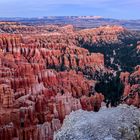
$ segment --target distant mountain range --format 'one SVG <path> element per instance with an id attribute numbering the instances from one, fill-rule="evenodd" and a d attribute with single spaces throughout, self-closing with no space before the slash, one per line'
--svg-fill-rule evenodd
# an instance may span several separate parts
<path id="1" fill-rule="evenodd" d="M 20 22 L 25 24 L 25 23 L 29 25 L 37 24 L 38 25 L 47 24 L 51 24 L 62 25 L 71 24 L 78 28 L 92 28 L 101 26 L 106 25 L 120 25 L 126 28 L 133 30 L 140 30 L 140 19 L 138 20 L 123 20 L 107 18 L 103 18 L 99 16 L 56 16 L 48 16 L 50 17 L 46 17 L 28 18 L 0 18 L 0 21 L 9 21 Z"/>

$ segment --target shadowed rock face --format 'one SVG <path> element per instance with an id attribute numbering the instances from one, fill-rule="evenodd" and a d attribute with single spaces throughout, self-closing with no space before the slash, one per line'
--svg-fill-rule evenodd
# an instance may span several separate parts
<path id="1" fill-rule="evenodd" d="M 137 109 L 131 106 L 131 107 L 125 105 L 121 105 L 115 108 L 106 109 L 102 109 L 98 112 L 97 113 L 93 112 L 89 112 L 81 110 L 80 110 L 73 112 L 68 116 L 66 118 L 62 127 L 54 136 L 54 140 L 95 140 L 93 139 L 100 140 L 127 140 L 131 139 L 135 140 L 140 138 L 140 129 L 139 131 L 140 124 L 139 120 L 140 116 L 140 112 L 139 109 Z"/>
<path id="2" fill-rule="evenodd" d="M 103 54 L 99 52 L 91 52 L 85 48 L 81 48 L 86 44 L 91 45 L 95 47 L 105 46 L 107 44 L 116 44 L 118 45 L 124 43 L 124 39 L 133 38 L 133 35 L 125 29 L 119 26 L 107 26 L 89 30 L 83 30 L 77 31 L 70 25 L 64 27 L 54 26 L 34 26 L 22 25 L 18 23 L 4 23 L 0 23 L 0 27 L 2 34 L 0 34 L 0 140 L 15 140 L 16 138 L 20 140 L 51 140 L 53 137 L 53 133 L 60 128 L 66 115 L 70 114 L 70 112 L 80 109 L 91 111 L 98 111 L 104 98 L 103 94 L 95 92 L 95 86 L 97 82 L 106 77 L 106 75 L 113 75 L 115 71 L 105 65 L 105 58 Z"/>

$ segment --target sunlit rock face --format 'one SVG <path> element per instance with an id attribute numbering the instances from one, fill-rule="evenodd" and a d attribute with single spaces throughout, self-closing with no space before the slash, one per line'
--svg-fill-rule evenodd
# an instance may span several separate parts
<path id="1" fill-rule="evenodd" d="M 36 35 L 10 34 L 1 34 L 0 37 L 0 140 L 12 140 L 16 139 L 23 140 L 51 140 L 53 137 L 53 133 L 60 128 L 65 117 L 67 115 L 71 112 L 79 109 L 92 110 L 96 109 L 96 112 L 101 107 L 101 103 L 104 99 L 103 94 L 94 92 L 94 88 L 96 81 L 91 79 L 87 79 L 84 75 L 88 68 L 92 73 L 98 69 L 98 71 L 102 70 L 106 71 L 104 67 L 104 58 L 103 54 L 97 53 L 90 53 L 88 50 L 78 47 L 74 44 L 70 44 L 55 42 L 52 37 L 59 39 L 59 35 L 55 34 L 49 36 L 47 35 L 40 35 L 40 33 Z M 61 29 L 63 33 L 67 30 L 73 32 L 72 26 L 68 26 Z M 48 44 L 48 37 L 52 42 Z M 63 38 L 59 40 L 63 42 Z"/>
<path id="2" fill-rule="evenodd" d="M 124 140 L 135 139 L 133 140 L 139 139 L 140 131 L 139 129 L 140 125 L 139 119 L 140 117 L 140 113 L 139 109 L 125 105 L 121 105 L 115 108 L 103 109 L 96 113 L 94 112 L 89 112 L 81 110 L 80 110 L 73 112 L 68 116 L 67 116 L 61 129 L 55 133 L 54 138 L 54 140 L 103 140 Z"/>
<path id="3" fill-rule="evenodd" d="M 119 26 L 105 26 L 94 29 L 76 30 L 71 24 L 63 27 L 51 25 L 47 26 L 43 25 L 39 26 L 36 25 L 32 26 L 25 25 L 13 22 L 0 22 L 0 29 L 1 32 L 0 37 L 0 140 L 52 140 L 55 131 L 57 131 L 61 127 L 66 115 L 68 115 L 73 111 L 81 109 L 89 111 L 99 111 L 100 108 L 105 98 L 101 93 L 96 91 L 95 87 L 102 79 L 106 79 L 107 75 L 114 75 L 115 70 L 106 65 L 105 62 L 106 56 L 100 52 L 93 52 L 83 46 L 88 44 L 91 48 L 105 46 L 111 44 L 123 44 L 125 40 L 133 38 L 133 35 L 125 29 Z M 130 76 L 135 77 L 127 72 L 126 76 Z M 128 84 L 129 80 L 123 82 Z M 139 70 L 136 66 L 136 72 Z M 133 88 L 135 89 L 135 83 Z"/>

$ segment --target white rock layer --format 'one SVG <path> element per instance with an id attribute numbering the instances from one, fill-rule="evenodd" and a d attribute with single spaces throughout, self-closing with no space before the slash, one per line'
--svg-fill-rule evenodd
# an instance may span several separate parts
<path id="1" fill-rule="evenodd" d="M 54 140 L 140 140 L 140 110 L 132 106 L 122 105 L 119 106 L 115 108 L 103 109 L 102 109 L 98 112 L 89 112 L 81 110 L 80 110 L 73 112 L 68 116 L 66 118 L 62 127 L 54 136 Z"/>

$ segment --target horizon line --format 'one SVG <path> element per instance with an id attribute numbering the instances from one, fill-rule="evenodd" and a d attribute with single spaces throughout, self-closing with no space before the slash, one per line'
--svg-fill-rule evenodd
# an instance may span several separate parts
<path id="1" fill-rule="evenodd" d="M 32 18 L 40 19 L 47 18 L 51 17 L 49 18 L 53 17 L 51 18 L 60 17 L 82 17 L 80 18 L 85 17 L 85 18 L 88 17 L 90 18 L 91 16 L 91 20 L 93 16 L 94 18 L 92 19 L 107 19 L 122 20 L 140 20 L 140 18 L 134 18 L 136 19 L 130 18 L 132 19 L 128 18 L 120 18 L 106 17 L 94 15 L 55 15 L 57 16 L 54 15 L 50 16 L 52 15 L 48 15 L 46 16 L 29 16 L 31 17 L 25 16 L 27 17 L 21 16 L 10 16 L 12 17 L 4 16 L 0 16 L 0 19 L 4 19 L 4 18 L 8 19 L 12 19 L 16 18 L 19 19 L 17 18 L 22 19 L 22 18 L 27 19 L 34 19 Z"/>

